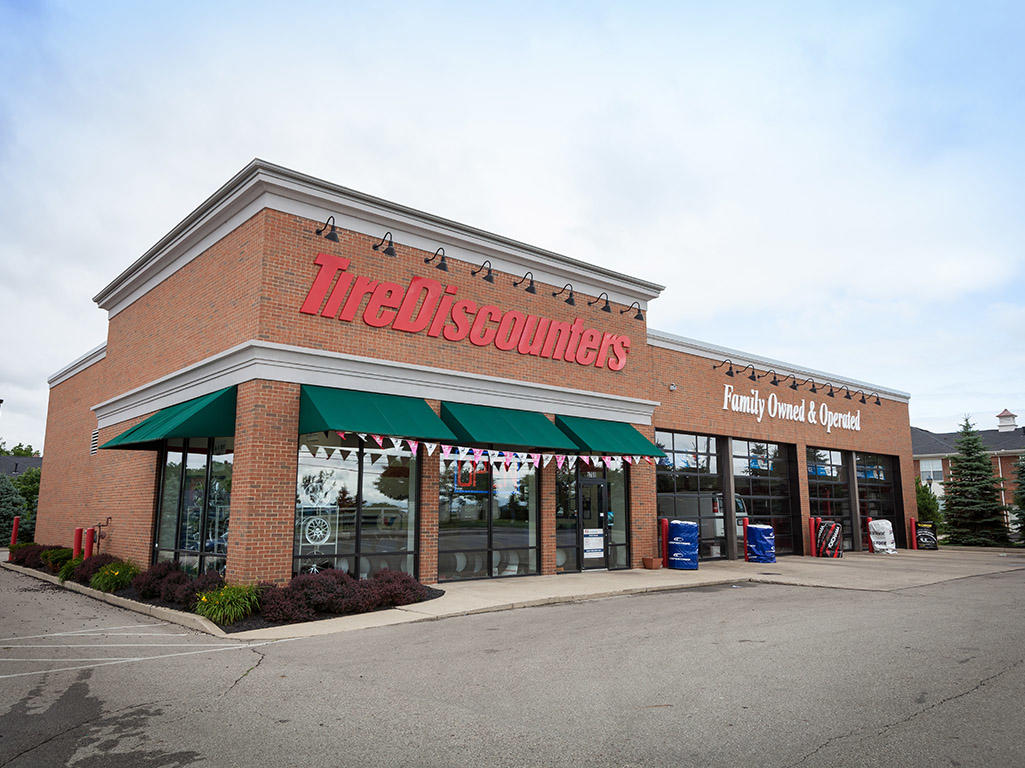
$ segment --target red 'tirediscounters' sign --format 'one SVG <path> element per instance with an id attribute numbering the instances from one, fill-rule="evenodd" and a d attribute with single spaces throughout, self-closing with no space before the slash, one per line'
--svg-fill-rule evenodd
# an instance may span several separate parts
<path id="1" fill-rule="evenodd" d="M 553 359 L 618 371 L 624 368 L 630 347 L 629 337 L 586 327 L 580 317 L 568 322 L 523 313 L 514 309 L 504 310 L 494 305 L 479 305 L 470 299 L 456 299 L 457 288 L 429 278 L 415 277 L 405 286 L 393 282 L 379 281 L 347 271 L 350 259 L 320 252 L 314 261 L 319 270 L 300 309 L 301 313 L 332 318 L 347 322 L 354 322 L 365 297 L 370 297 L 359 319 L 370 327 L 387 327 L 409 333 L 421 333 L 455 342 L 468 341 L 478 347 L 494 346 L 500 350 Z"/>

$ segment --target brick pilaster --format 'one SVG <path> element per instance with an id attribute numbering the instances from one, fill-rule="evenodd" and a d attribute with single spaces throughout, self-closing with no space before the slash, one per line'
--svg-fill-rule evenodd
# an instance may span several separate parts
<path id="1" fill-rule="evenodd" d="M 284 582 L 291 578 L 298 448 L 299 384 L 252 380 L 238 385 L 234 463 L 226 578 L 229 583 Z"/>

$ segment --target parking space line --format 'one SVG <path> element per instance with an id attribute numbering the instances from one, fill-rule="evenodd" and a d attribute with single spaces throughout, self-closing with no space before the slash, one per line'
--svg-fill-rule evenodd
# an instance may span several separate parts
<path id="1" fill-rule="evenodd" d="M 119 659 L 92 664 L 79 665 L 46 670 L 40 670 L 0 675 L 0 679 L 7 679 L 42 674 L 49 674 L 59 672 L 81 670 L 127 663 L 140 662 L 207 653 L 215 653 L 220 651 L 237 650 L 257 647 L 289 641 L 295 638 L 285 638 L 283 639 L 266 641 L 249 645 L 239 645 L 217 648 L 206 648 L 197 650 L 144 657 L 133 657 L 129 659 Z"/>
<path id="2" fill-rule="evenodd" d="M 4 650 L 20 648 L 51 649 L 78 648 L 107 648 L 130 647 L 196 647 L 202 643 L 101 643 L 97 644 L 40 644 L 18 645 L 3 645 Z M 238 643 L 210 643 L 204 647 L 235 647 Z"/>
<path id="3" fill-rule="evenodd" d="M 4 638 L 0 638 L 0 642 L 19 640 L 36 639 L 48 637 L 56 637 L 76 635 L 122 629 L 127 629 L 147 627 L 152 628 L 163 626 L 168 626 L 168 622 L 161 622 L 157 623 L 152 623 L 120 626 L 114 627 L 98 628 L 61 632 L 55 632 L 31 636 L 15 636 Z"/>

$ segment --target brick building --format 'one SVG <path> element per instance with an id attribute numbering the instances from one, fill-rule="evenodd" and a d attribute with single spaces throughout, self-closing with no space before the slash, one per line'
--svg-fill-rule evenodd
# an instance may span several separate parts
<path id="1" fill-rule="evenodd" d="M 647 328 L 646 309 L 663 287 L 255 160 L 94 297 L 109 318 L 107 341 L 52 376 L 37 533 L 39 542 L 68 542 L 74 528 L 109 521 L 105 549 L 143 564 L 172 557 L 195 569 L 225 569 L 229 581 L 282 580 L 297 572 L 334 566 L 365 575 L 385 567 L 407 570 L 425 582 L 630 567 L 657 553 L 657 516 L 698 521 L 702 558 L 737 557 L 740 519 L 773 524 L 779 553 L 808 553 L 807 521 L 811 514 L 843 522 L 848 548 L 861 549 L 864 517 L 889 518 L 902 547 L 914 508 L 908 394 Z"/>
<path id="2" fill-rule="evenodd" d="M 996 476 L 1002 480 L 1001 503 L 1008 507 L 1013 505 L 1013 498 L 1017 485 L 1014 465 L 1025 452 L 1025 427 L 1018 427 L 1016 421 L 1017 415 L 1005 408 L 997 417 L 997 428 L 977 431 L 983 444 L 990 455 Z M 950 476 L 950 457 L 958 453 L 955 443 L 960 432 L 936 433 L 916 427 L 911 427 L 912 445 L 915 475 L 930 487 L 938 497 L 942 507 L 944 494 L 943 481 Z M 1005 512 L 1005 518 L 1010 525 L 1010 516 Z"/>

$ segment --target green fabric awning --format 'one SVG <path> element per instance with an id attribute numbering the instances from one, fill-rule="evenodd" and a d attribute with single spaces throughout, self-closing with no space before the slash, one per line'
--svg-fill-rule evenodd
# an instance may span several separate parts
<path id="1" fill-rule="evenodd" d="M 666 454 L 646 438 L 631 424 L 571 416 L 556 416 L 556 425 L 574 440 L 582 451 L 605 455 L 625 455 L 661 457 Z"/>
<path id="2" fill-rule="evenodd" d="M 456 437 L 423 399 L 393 395 L 306 385 L 301 386 L 299 434 L 330 430 L 422 439 L 432 441 L 453 441 Z"/>
<path id="3" fill-rule="evenodd" d="M 557 449 L 575 453 L 578 449 L 576 444 L 541 413 L 485 406 L 443 402 L 441 406 L 441 417 L 456 435 L 461 442 L 493 445 L 499 447 Z"/>
<path id="4" fill-rule="evenodd" d="M 185 438 L 226 437 L 235 435 L 236 403 L 237 389 L 233 386 L 165 408 L 99 447 L 106 449 L 120 449 L 153 450 L 157 448 L 160 441 L 172 438 Z"/>

